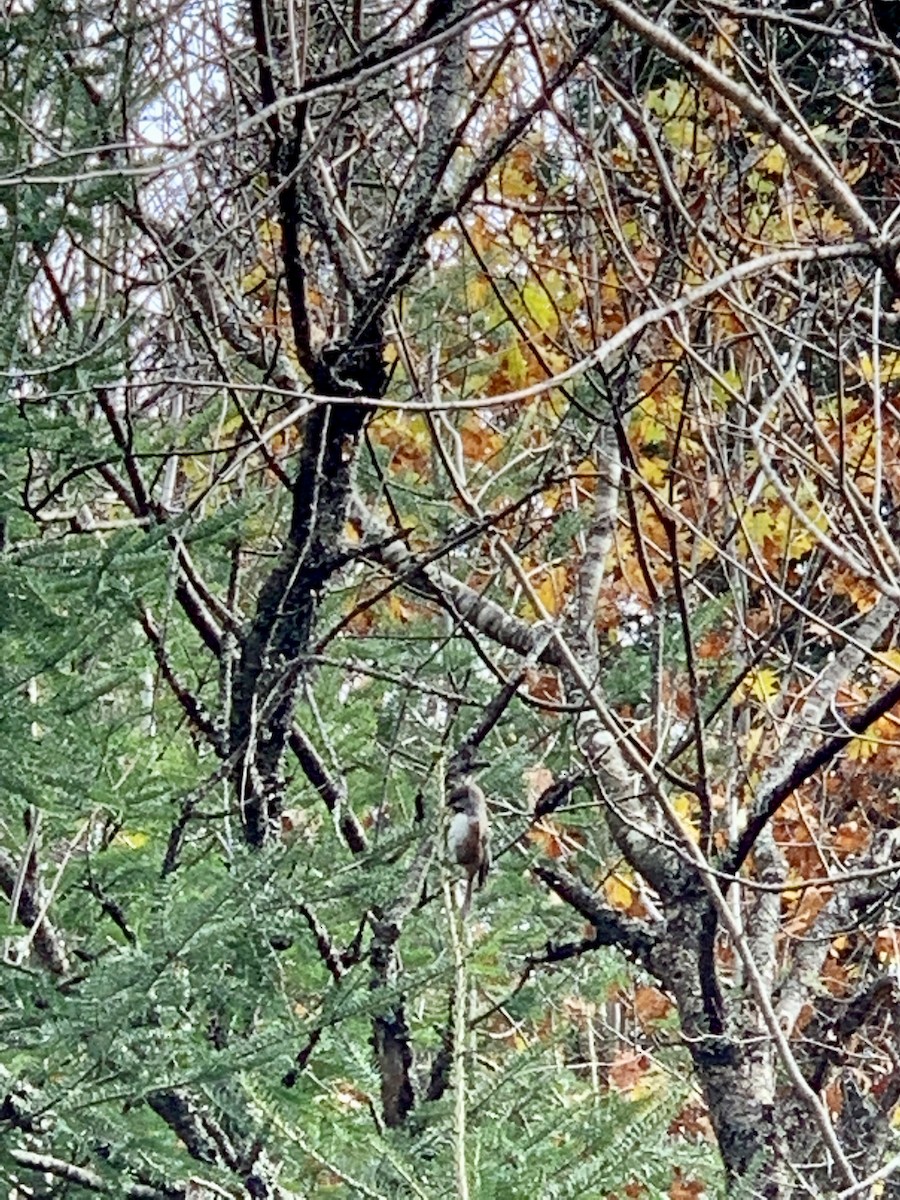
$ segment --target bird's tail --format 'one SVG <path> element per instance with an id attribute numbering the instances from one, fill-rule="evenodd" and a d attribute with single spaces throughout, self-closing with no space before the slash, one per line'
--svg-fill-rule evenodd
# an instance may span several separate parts
<path id="1" fill-rule="evenodd" d="M 468 877 L 463 901 L 460 910 L 462 919 L 465 920 L 471 908 L 475 882 L 475 875 L 473 874 Z"/>

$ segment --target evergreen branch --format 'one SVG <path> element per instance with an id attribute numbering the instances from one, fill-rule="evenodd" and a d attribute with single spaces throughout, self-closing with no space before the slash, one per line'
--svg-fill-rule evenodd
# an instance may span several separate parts
<path id="1" fill-rule="evenodd" d="M 11 1158 L 23 1168 L 41 1174 L 48 1175 L 98 1194 L 122 1196 L 127 1200 L 187 1200 L 189 1193 L 189 1185 L 177 1185 L 160 1188 L 138 1183 L 115 1183 L 88 1169 L 50 1155 L 12 1147 L 8 1152 Z M 230 1196 L 234 1193 L 223 1193 L 216 1187 L 218 1193 Z M 205 1188 L 205 1184 L 197 1180 L 197 1185 Z"/>
<path id="2" fill-rule="evenodd" d="M 183 1092 L 174 1088 L 162 1088 L 150 1092 L 146 1098 L 148 1105 L 165 1123 L 179 1139 L 192 1157 L 198 1161 L 210 1164 L 228 1165 L 216 1140 L 206 1125 L 200 1112 L 192 1099 Z"/>
<path id="3" fill-rule="evenodd" d="M 138 621 L 151 645 L 159 670 L 195 730 L 200 733 L 221 758 L 228 752 L 225 741 L 213 718 L 204 708 L 197 697 L 179 678 L 166 651 L 161 631 L 147 606 L 142 606 L 138 613 Z"/>
<path id="4" fill-rule="evenodd" d="M 328 931 L 310 905 L 302 902 L 299 906 L 299 911 L 306 921 L 314 939 L 320 957 L 336 984 L 340 982 L 346 971 L 341 953 L 337 950 Z"/>
<path id="5" fill-rule="evenodd" d="M 307 778 L 320 795 L 329 812 L 338 817 L 338 824 L 348 848 L 357 855 L 368 851 L 368 838 L 357 816 L 346 802 L 347 791 L 345 782 L 333 776 L 320 755 L 301 726 L 295 721 L 292 725 L 288 739 L 288 745 L 296 757 Z"/>

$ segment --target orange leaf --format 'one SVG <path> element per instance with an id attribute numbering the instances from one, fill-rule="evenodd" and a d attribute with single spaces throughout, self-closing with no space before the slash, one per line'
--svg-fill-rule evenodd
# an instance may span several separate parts
<path id="1" fill-rule="evenodd" d="M 502 437 L 491 429 L 478 413 L 473 412 L 468 414 L 460 426 L 459 431 L 465 456 L 474 461 L 483 462 L 495 456 L 502 449 L 503 443 Z"/>
<path id="2" fill-rule="evenodd" d="M 878 961 L 883 964 L 891 963 L 896 961 L 898 949 L 898 933 L 892 925 L 879 930 L 876 936 L 874 949 Z"/>
<path id="3" fill-rule="evenodd" d="M 540 671 L 529 667 L 526 671 L 526 679 L 529 693 L 536 699 L 551 702 L 558 702 L 561 698 L 561 690 L 558 676 L 555 672 L 547 670 Z"/>
<path id="4" fill-rule="evenodd" d="M 634 995 L 634 1006 L 635 1014 L 641 1026 L 646 1031 L 649 1025 L 667 1017 L 672 1010 L 672 1004 L 666 995 L 657 988 L 650 986 L 638 986 Z"/>
<path id="5" fill-rule="evenodd" d="M 868 844 L 871 835 L 869 830 L 854 819 L 843 823 L 836 828 L 832 841 L 832 847 L 837 854 L 851 854 L 858 853 Z"/>
<path id="6" fill-rule="evenodd" d="M 565 834 L 551 821 L 541 821 L 528 830 L 528 840 L 541 848 L 548 858 L 564 858 L 568 850 L 565 844 Z"/>
<path id="7" fill-rule="evenodd" d="M 669 1193 L 670 1200 L 699 1200 L 706 1195 L 705 1185 L 700 1181 L 683 1174 L 680 1168 L 676 1167 Z"/>
<path id="8" fill-rule="evenodd" d="M 731 641 L 731 635 L 725 630 L 714 630 L 707 633 L 699 643 L 696 649 L 697 655 L 702 658 L 720 658 L 728 648 Z"/>
<path id="9" fill-rule="evenodd" d="M 824 906 L 832 894 L 832 889 L 828 887 L 812 887 L 806 889 L 802 894 L 799 902 L 792 916 L 785 926 L 785 933 L 795 937 L 801 936 L 809 931 Z"/>
<path id="10" fill-rule="evenodd" d="M 645 1053 L 628 1050 L 622 1050 L 617 1053 L 609 1068 L 608 1076 L 610 1084 L 621 1092 L 626 1093 L 630 1092 L 638 1086 L 644 1078 L 650 1066 L 650 1059 Z"/>
<path id="11" fill-rule="evenodd" d="M 833 1118 L 840 1115 L 843 1105 L 843 1094 L 839 1079 L 835 1079 L 827 1085 L 824 1091 L 824 1096 L 826 1104 L 830 1114 Z"/>
<path id="12" fill-rule="evenodd" d="M 706 1108 L 702 1101 L 696 1098 L 689 1099 L 668 1128 L 670 1134 L 692 1139 L 712 1142 L 714 1138 L 712 1127 Z"/>

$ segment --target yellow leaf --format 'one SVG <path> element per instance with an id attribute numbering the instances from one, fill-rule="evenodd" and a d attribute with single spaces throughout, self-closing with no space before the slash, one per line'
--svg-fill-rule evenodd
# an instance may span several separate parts
<path id="1" fill-rule="evenodd" d="M 712 380 L 712 397 L 717 407 L 723 410 L 727 409 L 736 397 L 741 398 L 743 385 L 740 373 L 736 369 L 732 368 L 721 372 L 720 378 Z"/>
<path id="2" fill-rule="evenodd" d="M 900 650 L 896 649 L 892 649 L 875 655 L 877 661 L 894 672 L 900 674 Z"/>
<path id="3" fill-rule="evenodd" d="M 228 438 L 231 434 L 236 432 L 243 426 L 244 418 L 238 413 L 233 413 L 224 420 L 219 428 L 219 434 L 223 439 Z"/>
<path id="4" fill-rule="evenodd" d="M 762 742 L 763 732 L 762 727 L 756 726 L 751 728 L 746 737 L 744 753 L 745 761 L 749 761 L 755 756 L 759 749 Z"/>
<path id="5" fill-rule="evenodd" d="M 508 197 L 527 198 L 534 190 L 533 181 L 515 163 L 504 167 L 501 178 L 503 194 Z"/>
<path id="6" fill-rule="evenodd" d="M 748 539 L 757 545 L 761 545 L 766 539 L 774 536 L 775 530 L 775 523 L 771 514 L 766 508 L 755 512 L 746 514 L 743 519 L 743 530 Z"/>
<path id="7" fill-rule="evenodd" d="M 621 910 L 629 909 L 634 899 L 634 892 L 631 886 L 618 874 L 612 874 L 604 881 L 603 889 L 609 903 L 615 908 Z"/>
<path id="8" fill-rule="evenodd" d="M 244 294 L 248 294 L 256 289 L 266 278 L 268 273 L 266 268 L 262 263 L 258 263 L 241 279 L 241 289 Z"/>
<path id="9" fill-rule="evenodd" d="M 621 223 L 621 233 L 631 244 L 640 244 L 642 240 L 643 229 L 637 220 L 628 220 Z"/>
<path id="10" fill-rule="evenodd" d="M 112 845 L 131 850 L 135 850 L 140 849 L 149 842 L 149 834 L 143 831 L 137 830 L 123 830 L 118 832 L 113 839 Z"/>
<path id="11" fill-rule="evenodd" d="M 405 623 L 409 621 L 414 614 L 414 609 L 408 604 L 404 600 L 398 591 L 392 591 L 388 598 L 388 609 L 392 617 L 398 622 Z"/>
<path id="12" fill-rule="evenodd" d="M 642 457 L 638 459 L 638 468 L 643 479 L 653 487 L 661 487 L 666 479 L 667 466 L 666 461 L 658 458 Z"/>
<path id="13" fill-rule="evenodd" d="M 479 275 L 467 280 L 465 287 L 466 305 L 471 309 L 479 309 L 483 307 L 488 297 L 490 286 L 485 276 Z"/>
<path id="14" fill-rule="evenodd" d="M 534 235 L 533 231 L 528 222 L 523 219 L 517 218 L 511 223 L 510 234 L 513 245 L 520 249 L 526 247 L 531 242 Z"/>
<path id="15" fill-rule="evenodd" d="M 737 697 L 744 699 L 752 697 L 762 702 L 766 701 L 777 695 L 780 689 L 780 684 L 776 672 L 770 668 L 758 668 L 747 676 L 735 693 Z"/>
<path id="16" fill-rule="evenodd" d="M 260 224 L 258 232 L 260 240 L 266 243 L 273 244 L 279 244 L 281 240 L 281 227 L 278 223 L 269 219 L 265 219 Z"/>
<path id="17" fill-rule="evenodd" d="M 697 142 L 697 126 L 693 120 L 682 118 L 677 118 L 667 122 L 664 128 L 667 139 L 675 147 L 681 149 L 693 149 Z"/>
<path id="18" fill-rule="evenodd" d="M 682 819 L 686 820 L 690 818 L 695 804 L 695 798 L 689 793 L 683 792 L 674 796 L 671 802 L 672 808 Z"/>
<path id="19" fill-rule="evenodd" d="M 833 208 L 827 208 L 822 213 L 819 219 L 819 225 L 822 233 L 836 240 L 849 235 L 851 227 L 847 221 L 837 215 Z"/>
<path id="20" fill-rule="evenodd" d="M 660 411 L 666 402 L 654 395 L 647 395 L 632 416 L 628 431 L 638 444 L 644 447 L 665 445 L 669 435 L 669 429 L 663 418 L 669 414 Z"/>
<path id="21" fill-rule="evenodd" d="M 751 689 L 751 693 L 759 700 L 766 701 L 777 695 L 780 689 L 780 684 L 776 672 L 770 668 L 760 668 L 754 672 L 754 677 Z"/>
<path id="22" fill-rule="evenodd" d="M 881 354 L 879 362 L 879 379 L 882 384 L 889 383 L 900 378 L 900 355 L 896 352 L 889 352 Z M 869 353 L 865 352 L 859 358 L 858 368 L 859 372 L 866 381 L 871 383 L 875 377 L 875 370 L 873 361 Z"/>
<path id="23" fill-rule="evenodd" d="M 854 166 L 847 166 L 844 170 L 844 178 L 847 183 L 852 185 L 859 181 L 869 168 L 869 160 L 865 160 Z"/>
<path id="24" fill-rule="evenodd" d="M 673 809 L 681 819 L 685 832 L 695 843 L 699 842 L 699 828 L 696 821 L 697 809 L 697 800 L 691 793 L 679 793 L 673 797 L 671 804 Z"/>
<path id="25" fill-rule="evenodd" d="M 566 586 L 568 579 L 568 573 L 565 566 L 559 565 L 543 571 L 539 582 L 534 583 L 535 590 L 544 608 L 552 615 L 557 615 L 563 606 Z"/>
<path id="26" fill-rule="evenodd" d="M 528 377 L 528 363 L 517 340 L 508 348 L 503 356 L 506 373 L 514 388 L 521 387 L 526 381 Z"/>
<path id="27" fill-rule="evenodd" d="M 665 118 L 671 118 L 677 111 L 692 111 L 694 107 L 691 94 L 688 90 L 688 84 L 682 80 L 669 79 L 662 89 L 654 89 L 648 93 L 647 103 L 649 108 L 655 115 Z"/>
<path id="28" fill-rule="evenodd" d="M 522 298 L 528 313 L 541 330 L 550 334 L 555 333 L 558 327 L 558 317 L 552 300 L 541 286 L 529 281 L 522 290 Z"/>
<path id="29" fill-rule="evenodd" d="M 858 761 L 864 761 L 876 754 L 878 749 L 878 744 L 875 739 L 867 738 L 854 738 L 849 743 L 846 750 L 846 755 L 848 759 Z"/>
<path id="30" fill-rule="evenodd" d="M 787 163 L 787 155 L 782 145 L 776 144 L 765 154 L 758 164 L 760 169 L 768 174 L 781 178 L 784 174 Z"/>
<path id="31" fill-rule="evenodd" d="M 618 305 L 623 289 L 621 281 L 615 268 L 611 262 L 605 269 L 601 278 L 600 297 L 602 305 L 609 306 Z"/>
<path id="32" fill-rule="evenodd" d="M 800 558 L 807 554 L 816 544 L 817 540 L 813 531 L 796 517 L 785 506 L 777 509 L 777 515 L 774 521 L 771 535 L 791 558 Z M 802 504 L 810 526 L 824 533 L 828 528 L 828 519 L 816 498 L 801 495 L 799 487 L 794 498 Z"/>

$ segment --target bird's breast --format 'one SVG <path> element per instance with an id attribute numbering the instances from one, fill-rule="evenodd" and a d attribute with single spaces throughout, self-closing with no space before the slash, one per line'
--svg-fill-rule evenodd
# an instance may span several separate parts
<path id="1" fill-rule="evenodd" d="M 459 865 L 470 866 L 477 865 L 481 857 L 480 835 L 478 822 L 471 819 L 466 813 L 455 813 L 452 818 L 448 829 L 447 840 L 449 854 Z"/>

